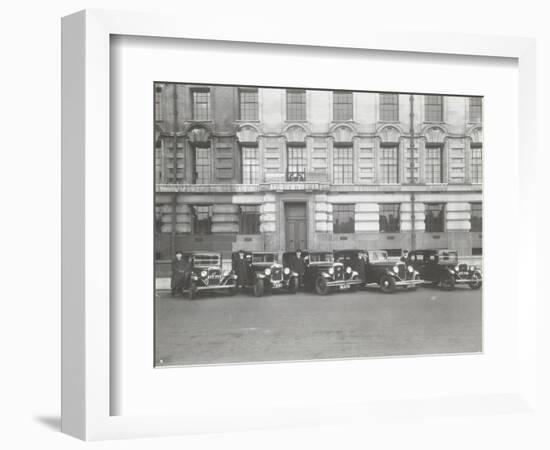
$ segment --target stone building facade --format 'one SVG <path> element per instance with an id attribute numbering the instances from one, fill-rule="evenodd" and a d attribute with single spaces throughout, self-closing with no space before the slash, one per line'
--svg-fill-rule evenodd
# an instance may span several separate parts
<path id="1" fill-rule="evenodd" d="M 157 259 L 169 259 L 176 249 L 187 251 L 222 251 L 226 256 L 235 249 L 277 251 L 301 248 L 328 250 L 343 248 L 387 249 L 393 256 L 412 248 L 454 248 L 462 255 L 482 254 L 482 99 L 474 97 L 398 94 L 385 93 L 158 83 L 154 85 L 155 108 L 155 218 Z"/>

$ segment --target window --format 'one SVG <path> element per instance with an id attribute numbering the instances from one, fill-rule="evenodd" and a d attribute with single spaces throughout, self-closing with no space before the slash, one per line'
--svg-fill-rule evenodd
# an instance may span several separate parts
<path id="1" fill-rule="evenodd" d="M 353 119 L 353 92 L 333 91 L 333 121 L 344 121 Z"/>
<path id="2" fill-rule="evenodd" d="M 155 121 L 162 121 L 163 119 L 162 108 L 162 95 L 163 89 L 162 85 L 157 85 L 155 86 L 154 95 L 154 107 Z"/>
<path id="3" fill-rule="evenodd" d="M 442 147 L 438 145 L 439 146 L 426 146 L 426 175 L 425 175 L 427 183 L 442 183 Z"/>
<path id="4" fill-rule="evenodd" d="M 432 122 L 443 122 L 443 96 L 427 95 L 425 97 L 425 121 Z"/>
<path id="5" fill-rule="evenodd" d="M 470 220 L 471 224 L 471 232 L 482 232 L 482 203 L 480 202 L 478 203 L 471 203 L 471 216 Z"/>
<path id="6" fill-rule="evenodd" d="M 469 121 L 478 123 L 482 121 L 482 97 L 469 97 Z"/>
<path id="7" fill-rule="evenodd" d="M 212 206 L 207 206 L 202 205 L 200 206 L 192 206 L 193 220 L 193 234 L 198 235 L 206 235 L 211 234 L 212 214 Z"/>
<path id="8" fill-rule="evenodd" d="M 380 174 L 379 178 L 381 183 L 388 184 L 393 184 L 398 183 L 399 179 L 398 174 L 398 145 L 391 145 L 389 146 L 381 146 L 380 151 Z"/>
<path id="9" fill-rule="evenodd" d="M 302 145 L 289 145 L 287 148 L 287 181 L 305 181 L 306 159 L 306 147 Z"/>
<path id="10" fill-rule="evenodd" d="M 210 183 L 211 179 L 211 164 L 210 147 L 195 147 L 195 169 L 194 184 L 206 184 Z"/>
<path id="11" fill-rule="evenodd" d="M 472 255 L 475 256 L 481 256 L 482 254 L 482 247 L 475 247 L 473 248 L 472 249 Z"/>
<path id="12" fill-rule="evenodd" d="M 398 121 L 399 113 L 398 115 L 399 103 L 399 98 L 398 94 L 380 94 L 380 121 Z"/>
<path id="13" fill-rule="evenodd" d="M 478 184 L 482 184 L 482 148 L 481 144 L 471 144 L 471 150 L 470 173 L 470 178 L 472 183 Z"/>
<path id="14" fill-rule="evenodd" d="M 431 203 L 429 204 L 425 204 L 425 232 L 444 232 L 444 203 Z"/>
<path id="15" fill-rule="evenodd" d="M 287 116 L 287 120 L 292 121 L 306 121 L 306 94 L 305 90 L 286 90 Z"/>
<path id="16" fill-rule="evenodd" d="M 260 234 L 260 205 L 244 205 L 240 207 L 240 234 Z"/>
<path id="17" fill-rule="evenodd" d="M 259 169 L 259 165 L 258 146 L 242 146 L 241 150 L 242 158 L 242 184 L 258 184 L 260 180 L 259 179 L 260 174 Z"/>
<path id="18" fill-rule="evenodd" d="M 333 233 L 354 233 L 355 229 L 355 204 L 334 204 L 333 207 Z"/>
<path id="19" fill-rule="evenodd" d="M 380 232 L 400 232 L 400 204 L 396 203 L 390 204 L 379 204 L 379 228 Z"/>
<path id="20" fill-rule="evenodd" d="M 336 146 L 334 149 L 334 158 L 333 162 L 334 178 L 333 182 L 336 184 L 349 184 L 353 183 L 353 148 L 350 146 Z"/>
<path id="21" fill-rule="evenodd" d="M 210 100 L 210 89 L 193 89 L 192 92 L 193 114 L 193 120 L 207 121 L 209 120 Z"/>
<path id="22" fill-rule="evenodd" d="M 258 89 L 240 89 L 239 94 L 240 120 L 249 121 L 254 121 L 258 120 Z"/>

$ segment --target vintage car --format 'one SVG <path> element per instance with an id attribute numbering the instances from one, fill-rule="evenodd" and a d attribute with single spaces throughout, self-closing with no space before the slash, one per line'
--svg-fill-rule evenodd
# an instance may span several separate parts
<path id="1" fill-rule="evenodd" d="M 401 261 L 391 261 L 388 257 L 387 251 L 381 250 L 368 250 L 349 249 L 335 251 L 334 256 L 336 260 L 350 266 L 358 272 L 364 286 L 373 285 L 379 286 L 382 291 L 386 293 L 391 293 L 395 291 L 397 287 L 403 287 L 409 289 L 414 289 L 423 282 L 418 272 L 411 265 L 407 265 Z M 364 253 L 367 257 L 364 265 L 360 264 L 359 257 L 359 253 Z M 361 269 L 365 272 L 360 273 Z"/>
<path id="2" fill-rule="evenodd" d="M 452 250 L 415 250 L 409 252 L 406 259 L 407 263 L 412 265 L 415 269 L 419 271 L 421 278 L 428 282 L 447 290 L 453 290 L 456 284 L 466 284 L 473 289 L 479 289 L 482 284 L 482 277 L 481 270 L 475 266 L 463 263 L 459 263 L 457 252 Z"/>
<path id="3" fill-rule="evenodd" d="M 357 273 L 351 267 L 340 262 L 335 262 L 332 252 L 326 251 L 313 251 L 309 252 L 305 251 L 303 253 L 306 266 L 304 277 L 304 288 L 313 290 L 320 295 L 325 295 L 334 290 L 350 290 L 355 291 L 360 287 L 361 281 Z"/>
<path id="4" fill-rule="evenodd" d="M 237 277 L 233 271 L 222 271 L 222 258 L 220 253 L 202 252 L 193 253 L 186 255 L 190 258 L 192 265 L 191 274 L 188 287 L 183 291 L 188 293 L 190 299 L 195 299 L 198 293 L 204 291 L 221 290 L 225 291 L 231 295 L 235 295 L 237 291 Z"/>
<path id="5" fill-rule="evenodd" d="M 245 252 L 245 258 L 247 266 L 247 286 L 252 288 L 255 296 L 260 297 L 265 293 L 269 293 L 272 289 L 285 289 L 292 293 L 296 293 L 298 286 L 298 277 L 296 273 L 291 271 L 288 267 L 284 267 L 279 261 L 279 254 L 275 252 Z M 239 255 L 236 251 L 233 255 L 233 267 L 235 270 L 235 265 Z"/>

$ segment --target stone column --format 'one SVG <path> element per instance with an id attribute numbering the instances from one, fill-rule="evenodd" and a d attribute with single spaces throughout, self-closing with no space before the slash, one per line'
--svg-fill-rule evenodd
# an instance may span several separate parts
<path id="1" fill-rule="evenodd" d="M 464 231 L 468 232 L 470 230 L 471 226 L 470 222 L 471 218 L 471 207 L 469 203 L 461 202 L 449 202 L 446 206 L 446 231 Z"/>
<path id="2" fill-rule="evenodd" d="M 378 203 L 355 203 L 355 232 L 379 232 L 379 207 Z"/>
<path id="3" fill-rule="evenodd" d="M 260 208 L 260 231 L 263 236 L 265 250 L 270 251 L 274 251 L 279 250 L 279 236 L 282 230 L 277 230 L 277 198 L 275 194 L 265 193 L 263 203 Z"/>
<path id="4" fill-rule="evenodd" d="M 412 222 L 411 213 L 412 207 L 410 201 L 401 203 L 400 210 L 400 230 L 403 232 L 410 232 L 412 229 Z M 425 210 L 424 203 L 416 201 L 415 204 L 415 232 L 425 232 Z"/>

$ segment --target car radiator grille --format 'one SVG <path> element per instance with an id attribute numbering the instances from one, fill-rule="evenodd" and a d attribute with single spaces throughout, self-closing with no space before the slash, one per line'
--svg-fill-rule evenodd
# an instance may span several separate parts
<path id="1" fill-rule="evenodd" d="M 208 281 L 209 285 L 215 285 L 220 284 L 221 278 L 221 270 L 216 268 L 214 268 L 208 270 Z"/>
<path id="2" fill-rule="evenodd" d="M 274 281 L 278 281 L 282 280 L 282 269 L 280 268 L 275 268 L 277 269 L 273 269 L 272 272 L 271 279 Z"/>
<path id="3" fill-rule="evenodd" d="M 334 276 L 335 280 L 342 280 L 344 275 L 344 268 L 339 266 L 335 268 L 335 271 Z"/>

